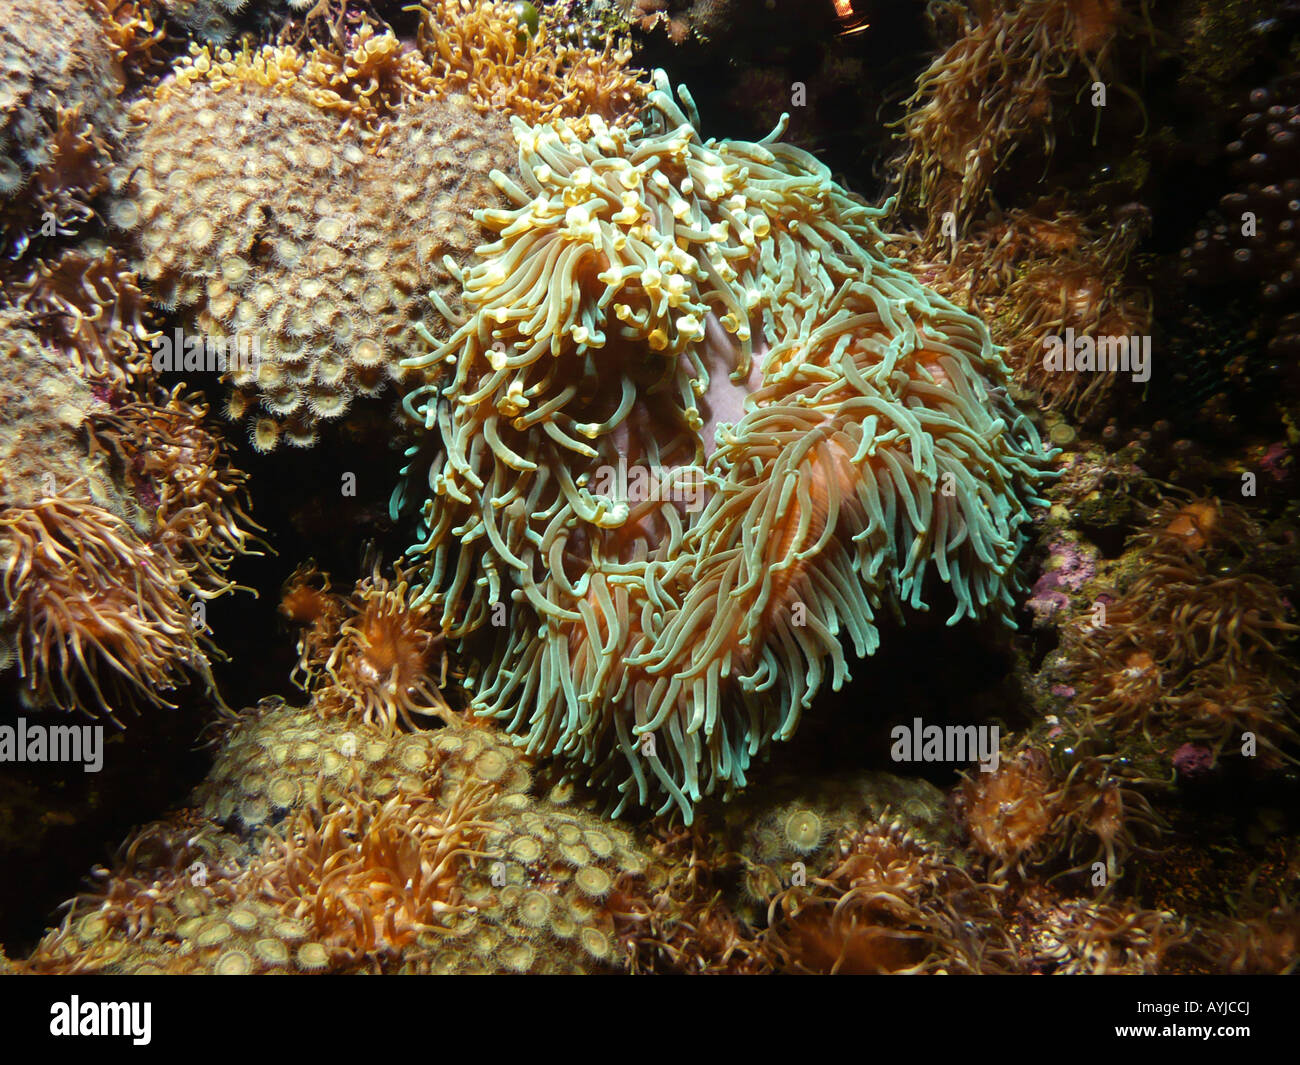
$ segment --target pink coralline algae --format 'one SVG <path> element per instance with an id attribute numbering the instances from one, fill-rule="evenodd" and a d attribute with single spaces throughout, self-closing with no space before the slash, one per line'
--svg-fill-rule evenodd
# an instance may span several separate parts
<path id="1" fill-rule="evenodd" d="M 1034 614 L 1036 626 L 1045 626 L 1055 622 L 1057 613 L 1069 607 L 1069 594 L 1077 592 L 1096 574 L 1096 550 L 1087 545 L 1064 539 L 1055 539 L 1049 543 L 1049 557 L 1042 574 L 1035 583 L 1027 605 Z"/>
<path id="2" fill-rule="evenodd" d="M 1294 462 L 1289 449 L 1284 442 L 1279 441 L 1270 445 L 1260 460 L 1260 465 L 1277 482 L 1285 481 L 1291 474 Z"/>
<path id="3" fill-rule="evenodd" d="M 1190 780 L 1204 776 L 1213 770 L 1215 761 L 1213 751 L 1206 745 L 1188 742 L 1180 746 L 1173 756 L 1173 765 L 1180 780 Z"/>

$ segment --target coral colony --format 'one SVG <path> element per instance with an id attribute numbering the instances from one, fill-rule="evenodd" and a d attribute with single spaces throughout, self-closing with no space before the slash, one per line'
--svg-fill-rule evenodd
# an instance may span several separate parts
<path id="1" fill-rule="evenodd" d="M 1300 922 L 1285 870 L 1300 867 L 1294 796 L 1300 543 L 1292 482 L 1300 422 L 1295 318 L 1297 86 L 1295 13 L 1247 24 L 1192 0 L 952 0 L 883 30 L 863 5 L 668 1 L 0 0 L 0 684 L 0 870 L 35 852 L 114 858 L 46 925 L 77 882 L 0 883 L 0 973 L 1177 973 L 1294 971 Z M 115 1030 L 148 1041 L 149 1018 L 108 1017 L 74 996 L 55 1020 L 63 1033 Z M 879 79 L 881 49 L 919 59 L 902 89 Z M 795 41 L 813 65 L 795 72 L 758 39 Z M 761 134 L 760 141 L 712 135 L 726 112 Z"/>

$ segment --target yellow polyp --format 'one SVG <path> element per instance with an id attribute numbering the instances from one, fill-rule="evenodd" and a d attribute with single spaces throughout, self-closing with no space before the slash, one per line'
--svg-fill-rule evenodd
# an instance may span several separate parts
<path id="1" fill-rule="evenodd" d="M 680 335 L 689 341 L 698 340 L 704 336 L 704 327 L 694 315 L 689 314 L 679 317 L 676 323 L 677 329 Z"/>
<path id="2" fill-rule="evenodd" d="M 529 405 L 529 400 L 523 393 L 522 383 L 514 380 L 508 387 L 506 395 L 498 402 L 497 409 L 505 417 L 515 418 L 523 412 Z"/>
<path id="3" fill-rule="evenodd" d="M 661 328 L 656 328 L 647 337 L 647 342 L 651 349 L 657 351 L 661 351 L 668 347 L 668 337 L 666 332 Z"/>

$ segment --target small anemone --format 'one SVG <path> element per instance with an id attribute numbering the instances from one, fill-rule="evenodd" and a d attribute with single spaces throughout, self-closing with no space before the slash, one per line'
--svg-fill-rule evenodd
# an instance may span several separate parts
<path id="1" fill-rule="evenodd" d="M 2 591 L 11 616 L 16 619 L 19 669 L 34 703 L 114 716 L 122 708 L 139 704 L 173 707 L 163 693 L 184 685 L 192 671 L 214 692 L 208 662 L 197 642 L 190 607 L 179 591 L 188 584 L 186 571 L 166 553 L 141 542 L 126 523 L 99 506 L 67 496 L 45 498 L 31 505 L 7 507 L 0 514 L 0 535 L 5 547 Z"/>

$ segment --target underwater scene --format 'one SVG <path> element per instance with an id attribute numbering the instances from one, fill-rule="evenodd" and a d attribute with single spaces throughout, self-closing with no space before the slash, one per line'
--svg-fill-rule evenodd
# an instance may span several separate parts
<path id="1" fill-rule="evenodd" d="M 1300 2 L 1261 0 L 0 0 L 0 973 L 25 974 L 1284 974 L 1300 963 L 1300 474 Z"/>

